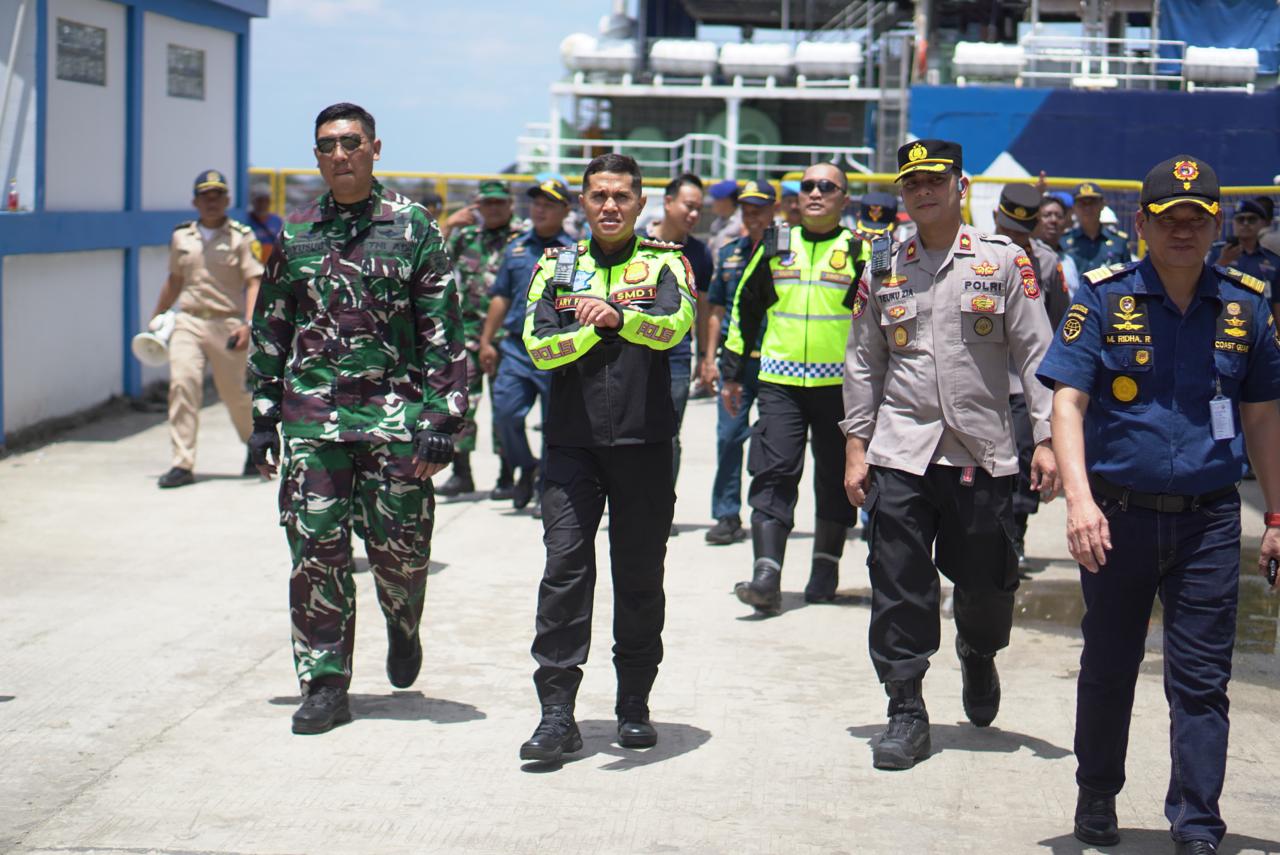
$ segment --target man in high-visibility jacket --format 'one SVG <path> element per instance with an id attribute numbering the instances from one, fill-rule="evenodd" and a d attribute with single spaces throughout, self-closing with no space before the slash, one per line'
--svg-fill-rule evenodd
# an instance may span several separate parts
<path id="1" fill-rule="evenodd" d="M 550 764 L 583 747 L 573 707 L 589 648 L 596 567 L 595 535 L 607 501 L 614 599 L 613 620 L 619 745 L 630 748 L 651 747 L 658 740 L 646 705 L 663 653 L 661 634 L 665 616 L 664 559 L 674 509 L 673 438 L 678 427 L 672 397 L 669 351 L 690 330 L 695 312 L 693 277 L 678 244 L 639 239 L 633 229 L 644 202 L 640 169 L 631 157 L 608 153 L 594 159 L 585 169 L 581 201 L 592 235 L 575 246 L 547 248 L 529 284 L 523 340 L 536 368 L 552 372 L 545 436 L 543 522 L 547 561 L 538 597 L 533 655 L 538 664 L 534 677 L 543 715 L 532 737 L 521 746 L 520 759 Z"/>
<path id="2" fill-rule="evenodd" d="M 747 466 L 753 477 L 749 491 L 754 559 L 752 580 L 736 585 L 737 598 L 764 614 L 777 614 L 781 606 L 780 578 L 787 537 L 792 527 L 807 433 L 813 454 L 816 515 L 811 575 L 804 594 L 807 602 L 829 602 L 835 598 L 839 564 L 848 530 L 856 524 L 855 512 L 844 494 L 841 478 L 843 442 L 838 423 L 843 416 L 842 389 L 844 351 L 859 280 L 871 247 L 838 223 L 848 199 L 845 173 L 831 163 L 811 166 L 804 174 L 800 193 L 801 223 L 763 241 L 743 270 L 722 359 L 723 397 L 731 415 L 741 404 L 741 385 L 752 343 L 760 340 L 759 419 L 753 428 Z M 767 316 L 767 327 L 762 340 L 759 335 Z"/>

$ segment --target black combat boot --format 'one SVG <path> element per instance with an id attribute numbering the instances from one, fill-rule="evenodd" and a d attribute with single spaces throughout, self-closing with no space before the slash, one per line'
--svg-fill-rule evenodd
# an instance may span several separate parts
<path id="1" fill-rule="evenodd" d="M 581 735 L 574 718 L 572 704 L 551 704 L 542 706 L 542 719 L 531 737 L 520 747 L 520 760 L 546 763 L 558 763 L 564 754 L 579 751 L 583 746 Z"/>
<path id="2" fill-rule="evenodd" d="M 715 525 L 708 530 L 705 536 L 705 541 L 710 544 L 717 545 L 728 545 L 736 542 L 742 537 L 741 520 L 737 514 L 718 518 Z"/>
<path id="3" fill-rule="evenodd" d="M 489 495 L 490 500 L 504 500 L 511 499 L 514 494 L 514 466 L 505 459 L 500 457 L 500 472 L 496 483 Z"/>
<path id="4" fill-rule="evenodd" d="M 1079 840 L 1085 843 L 1097 846 L 1109 846 L 1118 843 L 1120 839 L 1115 808 L 1115 796 L 1096 793 L 1081 787 L 1079 791 L 1075 814 L 1073 835 Z"/>
<path id="5" fill-rule="evenodd" d="M 292 733 L 312 735 L 325 733 L 337 725 L 351 721 L 347 690 L 334 686 L 319 686 L 312 689 L 292 718 Z"/>
<path id="6" fill-rule="evenodd" d="M 411 687 L 419 673 L 422 661 L 422 651 L 419 634 L 415 632 L 410 636 L 404 633 L 400 627 L 388 624 L 387 628 L 388 640 L 388 649 L 386 663 L 386 672 L 391 683 L 395 688 L 405 689 Z"/>
<path id="7" fill-rule="evenodd" d="M 1025 539 L 1029 518 L 1028 514 L 1014 514 L 1015 528 L 1015 538 L 1014 548 L 1017 555 L 1019 574 L 1025 579 L 1031 569 L 1025 553 Z"/>
<path id="8" fill-rule="evenodd" d="M 896 770 L 911 769 L 918 761 L 927 757 L 931 750 L 929 720 L 921 692 L 922 678 L 911 681 L 885 683 L 885 688 L 890 699 L 888 707 L 889 722 L 873 749 L 873 764 L 877 769 Z"/>
<path id="9" fill-rule="evenodd" d="M 753 551 L 755 556 L 753 567 L 753 578 L 748 582 L 740 582 L 735 585 L 735 593 L 741 602 L 753 606 L 759 614 L 774 615 L 779 614 L 781 605 L 780 583 L 781 565 L 784 557 L 788 530 L 778 522 L 772 520 L 764 522 L 752 522 Z"/>
<path id="10" fill-rule="evenodd" d="M 512 492 L 513 507 L 518 510 L 526 507 L 535 495 L 539 471 L 537 462 L 531 466 L 522 468 L 519 480 L 515 485 Z"/>
<path id="11" fill-rule="evenodd" d="M 1194 839 L 1196 840 L 1175 841 L 1175 855 L 1214 855 L 1217 851 L 1217 847 L 1210 841 L 1202 839 Z"/>
<path id="12" fill-rule="evenodd" d="M 974 652 L 957 634 L 956 649 L 962 667 L 962 701 L 966 716 L 976 727 L 985 727 L 991 724 L 998 712 L 1001 698 L 1001 689 L 993 655 L 985 656 Z"/>
<path id="13" fill-rule="evenodd" d="M 822 603 L 834 601 L 838 584 L 839 562 L 842 555 L 847 535 L 847 528 L 841 523 L 816 518 L 813 547 L 813 553 L 810 578 L 804 592 L 804 598 L 807 603 Z"/>
<path id="14" fill-rule="evenodd" d="M 452 497 L 473 492 L 475 488 L 470 462 L 470 452 L 456 452 L 454 459 L 451 476 L 446 482 L 435 489 L 437 495 L 445 497 Z"/>
<path id="15" fill-rule="evenodd" d="M 646 748 L 654 746 L 657 741 L 657 733 L 650 720 L 646 697 L 635 695 L 619 695 L 615 709 L 618 724 L 617 731 L 619 745 L 626 748 Z"/>

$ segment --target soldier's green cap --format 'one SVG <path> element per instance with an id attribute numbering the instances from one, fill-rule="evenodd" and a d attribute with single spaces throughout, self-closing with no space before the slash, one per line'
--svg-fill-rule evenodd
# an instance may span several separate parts
<path id="1" fill-rule="evenodd" d="M 509 200 L 513 197 L 505 182 L 494 180 L 488 180 L 479 182 L 477 198 L 482 200 L 485 199 L 492 199 Z"/>

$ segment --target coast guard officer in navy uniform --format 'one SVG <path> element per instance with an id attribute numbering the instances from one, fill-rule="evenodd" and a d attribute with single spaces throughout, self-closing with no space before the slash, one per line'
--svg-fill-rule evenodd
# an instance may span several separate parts
<path id="1" fill-rule="evenodd" d="M 1164 807 L 1177 853 L 1214 853 L 1226 830 L 1217 805 L 1225 778 L 1229 681 L 1236 622 L 1241 536 L 1239 482 L 1246 437 L 1268 510 L 1259 559 L 1262 571 L 1280 552 L 1280 343 L 1261 281 L 1233 268 L 1205 266 L 1202 259 L 1222 225 L 1218 179 L 1208 163 L 1185 154 L 1156 165 L 1143 181 L 1137 225 L 1150 250 L 1147 259 L 1088 272 L 1037 375 L 1055 388 L 1052 426 L 1055 450 L 1068 501 L 1068 545 L 1082 569 L 1084 645 L 1078 682 L 1075 746 L 1079 791 L 1074 836 L 1087 843 L 1106 846 L 1119 842 L 1114 799 L 1125 783 L 1125 761 L 1134 691 L 1155 595 L 1164 606 L 1163 644 L 1165 687 L 1171 713 L 1171 777 Z"/>

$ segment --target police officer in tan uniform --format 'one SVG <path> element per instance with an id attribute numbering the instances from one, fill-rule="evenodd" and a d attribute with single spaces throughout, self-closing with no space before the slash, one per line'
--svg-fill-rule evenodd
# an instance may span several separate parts
<path id="1" fill-rule="evenodd" d="M 168 278 L 157 301 L 150 326 L 157 329 L 161 315 L 177 303 L 179 314 L 168 346 L 170 373 L 168 414 L 173 455 L 171 469 L 158 479 L 160 488 L 173 488 L 193 483 L 199 413 L 206 367 L 211 367 L 216 388 L 243 443 L 252 431 L 250 395 L 245 386 L 249 325 L 263 269 L 257 257 L 252 229 L 228 217 L 229 189 L 225 176 L 216 170 L 206 170 L 195 179 L 193 204 L 200 217 L 177 226 L 171 238 Z M 254 475 L 257 469 L 246 459 L 243 474 Z"/>
<path id="2" fill-rule="evenodd" d="M 869 510 L 869 573 L 873 591 L 869 643 L 873 663 L 890 699 L 888 725 L 873 749 L 876 768 L 907 769 L 930 752 L 928 718 L 921 691 L 923 676 L 940 644 L 939 571 L 955 584 L 954 605 L 966 716 L 977 726 L 987 726 L 997 714 L 1000 692 L 993 656 L 1008 643 L 1017 578 L 1011 499 L 1017 464 L 1009 407 L 1008 368 L 1011 357 L 1025 386 L 1034 426 L 1033 484 L 1050 498 L 1057 489 L 1056 469 L 1049 443 L 1051 402 L 1033 374 L 1052 338 L 1033 264 L 1006 238 L 981 234 L 961 221 L 961 202 L 967 187 L 959 144 L 940 140 L 922 140 L 905 144 L 897 153 L 903 201 L 919 232 L 887 258 L 873 254 L 854 305 L 844 375 L 846 454 L 845 486 L 851 503 Z"/>

